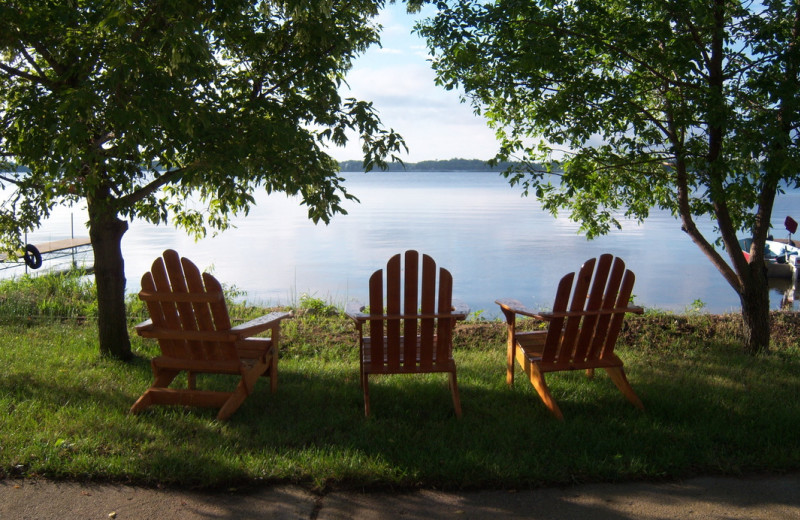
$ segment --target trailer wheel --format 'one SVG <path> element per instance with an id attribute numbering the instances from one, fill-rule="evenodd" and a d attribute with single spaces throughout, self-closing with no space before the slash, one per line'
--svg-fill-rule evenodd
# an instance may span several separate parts
<path id="1" fill-rule="evenodd" d="M 32 244 L 27 244 L 25 248 L 25 253 L 23 257 L 25 263 L 32 269 L 39 269 L 42 265 L 42 256 L 38 249 Z"/>

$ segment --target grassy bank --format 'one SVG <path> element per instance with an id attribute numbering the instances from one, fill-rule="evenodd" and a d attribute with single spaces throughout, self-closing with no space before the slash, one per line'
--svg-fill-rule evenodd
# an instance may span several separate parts
<path id="1" fill-rule="evenodd" d="M 133 417 L 126 412 L 151 381 L 149 359 L 158 353 L 155 343 L 132 337 L 136 360 L 126 364 L 99 357 L 91 305 L 92 287 L 71 281 L 52 285 L 72 287 L 63 294 L 51 287 L 48 306 L 37 305 L 45 297 L 35 289 L 0 291 L 0 477 L 35 476 L 187 486 L 241 487 L 268 482 L 299 482 L 315 486 L 485 488 L 515 488 L 580 482 L 673 478 L 693 475 L 794 471 L 800 469 L 800 321 L 796 314 L 775 313 L 773 350 L 756 358 L 742 354 L 737 337 L 738 317 L 655 313 L 630 318 L 619 348 L 631 383 L 647 408 L 643 414 L 629 404 L 603 373 L 590 382 L 580 373 L 548 375 L 548 383 L 567 420 L 559 423 L 550 416 L 530 384 L 518 375 L 514 389 L 505 386 L 505 330 L 499 322 L 472 322 L 459 325 L 455 344 L 464 419 L 455 420 L 444 376 L 383 378 L 371 385 L 373 417 L 364 419 L 353 328 L 348 321 L 320 300 L 300 299 L 295 319 L 285 322 L 278 394 L 272 395 L 265 380 L 227 424 L 214 421 L 215 410 L 160 408 Z M 260 310 L 240 305 L 232 312 L 243 319 Z M 210 377 L 207 384 L 226 386 L 230 379 Z M 142 310 L 132 303 L 132 315 Z"/>

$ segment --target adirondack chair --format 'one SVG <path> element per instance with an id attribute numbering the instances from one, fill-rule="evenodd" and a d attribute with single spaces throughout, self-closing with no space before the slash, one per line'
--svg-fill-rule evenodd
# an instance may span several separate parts
<path id="1" fill-rule="evenodd" d="M 422 263 L 418 251 L 408 250 L 404 256 L 404 266 L 401 266 L 401 254 L 395 255 L 388 261 L 384 279 L 384 270 L 378 269 L 369 279 L 369 309 L 362 305 L 351 303 L 346 310 L 347 315 L 354 320 L 359 336 L 360 376 L 364 398 L 365 415 L 370 416 L 369 376 L 373 374 L 396 374 L 449 373 L 449 384 L 457 418 L 462 415 L 457 383 L 456 366 L 452 354 L 452 333 L 456 320 L 465 319 L 470 310 L 462 304 L 454 304 L 452 298 L 452 275 L 444 267 L 438 270 L 438 304 L 437 297 L 436 263 L 429 255 L 422 255 Z M 368 323 L 367 337 L 363 326 Z"/>
<path id="2" fill-rule="evenodd" d="M 147 306 L 151 319 L 136 326 L 137 333 L 143 337 L 157 339 L 162 353 L 151 361 L 154 379 L 152 384 L 130 409 L 130 413 L 137 413 L 153 405 L 177 405 L 219 408 L 218 420 L 227 420 L 253 391 L 257 379 L 262 375 L 270 377 L 271 391 L 277 390 L 277 367 L 281 320 L 290 316 L 289 312 L 274 312 L 232 328 L 220 283 L 209 273 L 200 273 L 196 265 L 173 250 L 165 250 L 162 258 L 155 259 L 150 272 L 143 274 L 139 296 Z M 239 375 L 238 387 L 230 392 L 196 389 L 196 377 L 198 373 Z M 168 388 L 181 371 L 187 371 L 187 388 Z M 250 337 L 267 330 L 271 331 L 271 337 Z"/>
<path id="3" fill-rule="evenodd" d="M 643 308 L 629 305 L 635 277 L 622 260 L 603 253 L 598 259 L 591 259 L 584 263 L 579 272 L 566 274 L 559 283 L 552 312 L 539 312 L 525 308 L 518 300 L 508 299 L 496 300 L 506 318 L 508 338 L 507 363 L 507 383 L 512 386 L 514 379 L 514 359 L 520 364 L 545 404 L 557 418 L 563 420 L 563 414 L 553 399 L 545 381 L 544 373 L 571 370 L 586 370 L 589 377 L 593 377 L 595 368 L 604 368 L 615 384 L 630 402 L 640 409 L 644 409 L 643 404 L 634 392 L 625 375 L 622 360 L 613 352 L 622 324 L 625 313 L 643 313 Z M 516 315 L 531 317 L 549 322 L 547 330 L 523 332 L 516 330 Z"/>

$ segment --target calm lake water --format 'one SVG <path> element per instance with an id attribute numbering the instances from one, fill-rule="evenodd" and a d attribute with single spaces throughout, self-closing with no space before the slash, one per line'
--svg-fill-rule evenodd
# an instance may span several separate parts
<path id="1" fill-rule="evenodd" d="M 329 225 L 311 223 L 298 199 L 279 194 L 257 196 L 258 203 L 248 217 L 235 219 L 236 228 L 197 242 L 171 227 L 134 222 L 122 241 L 129 292 L 138 292 L 140 276 L 163 250 L 170 247 L 193 260 L 201 269 L 211 269 L 222 282 L 247 292 L 246 300 L 266 304 L 296 303 L 303 294 L 338 304 L 367 298 L 367 278 L 394 254 L 412 248 L 428 254 L 454 275 L 454 296 L 489 318 L 498 315 L 495 298 L 514 297 L 532 307 L 550 308 L 558 279 L 568 272 L 577 270 L 584 261 L 607 251 L 622 258 L 636 274 L 635 302 L 640 305 L 681 312 L 700 299 L 708 312 L 739 311 L 739 298 L 680 228 L 678 221 L 665 212 L 655 211 L 645 223 L 626 222 L 623 229 L 591 241 L 577 234 L 578 225 L 565 217 L 555 218 L 541 209 L 535 198 L 524 198 L 497 173 L 474 172 L 344 173 L 347 189 L 362 201 L 345 205 L 349 214 L 335 216 Z M 40 230 L 27 236 L 30 243 L 70 237 L 70 219 L 74 220 L 74 236 L 88 236 L 85 209 L 67 208 L 58 210 Z M 778 197 L 774 212 L 775 237 L 786 237 L 782 220 L 799 207 L 800 193 L 792 192 Z M 779 308 L 783 287 L 771 289 L 772 307 Z M 714 227 L 709 223 L 702 228 L 708 232 Z"/>

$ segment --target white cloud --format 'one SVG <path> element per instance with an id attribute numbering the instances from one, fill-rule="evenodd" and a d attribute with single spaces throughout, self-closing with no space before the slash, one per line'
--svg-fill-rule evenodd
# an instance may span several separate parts
<path id="1" fill-rule="evenodd" d="M 453 157 L 487 159 L 494 155 L 497 149 L 493 133 L 482 118 L 475 116 L 469 104 L 460 102 L 458 93 L 436 87 L 433 82 L 433 72 L 427 67 L 415 65 L 368 69 L 364 68 L 353 72 L 347 79 L 351 88 L 343 92 L 344 96 L 373 101 L 384 125 L 395 130 L 403 136 L 409 148 L 409 155 L 403 159 L 411 162 L 435 159 L 448 159 Z M 360 144 L 354 142 L 350 147 L 334 151 L 334 156 L 341 159 L 356 159 L 360 157 Z"/>
<path id="2" fill-rule="evenodd" d="M 483 118 L 474 115 L 472 107 L 467 103 L 462 103 L 457 92 L 445 90 L 434 83 L 435 75 L 430 66 L 424 40 L 410 33 L 415 18 L 396 8 L 385 10 L 378 21 L 385 27 L 382 33 L 383 48 L 372 48 L 356 61 L 341 92 L 343 97 L 350 97 L 373 102 L 385 127 L 394 129 L 403 136 L 409 148 L 409 154 L 402 159 L 409 162 L 435 159 L 464 158 L 490 159 L 498 151 L 493 131 L 488 128 Z M 360 143 L 353 137 L 347 147 L 331 150 L 332 155 L 339 160 L 361 159 Z"/>
<path id="3" fill-rule="evenodd" d="M 401 49 L 397 48 L 391 48 L 381 47 L 383 48 L 379 48 L 374 51 L 378 54 L 386 54 L 399 55 L 401 56 L 405 54 L 405 53 L 406 52 Z"/>

